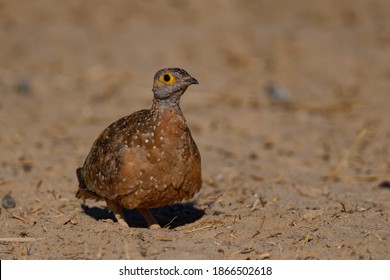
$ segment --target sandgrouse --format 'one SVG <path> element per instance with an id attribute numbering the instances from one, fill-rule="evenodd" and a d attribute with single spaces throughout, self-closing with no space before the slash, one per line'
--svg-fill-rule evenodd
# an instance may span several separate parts
<path id="1" fill-rule="evenodd" d="M 128 226 L 123 217 L 123 208 L 136 209 L 141 213 L 150 228 L 154 229 L 161 228 L 147 208 L 156 208 L 191 198 L 200 190 L 202 184 L 201 171 L 201 157 L 179 105 L 180 98 L 189 86 L 193 84 L 199 84 L 197 80 L 189 75 L 185 70 L 177 68 L 167 68 L 158 71 L 154 76 L 153 89 L 154 97 L 151 109 L 144 109 L 122 118 L 113 123 L 102 132 L 94 143 L 87 157 L 83 166 L 77 169 L 79 188 L 75 197 L 85 199 L 105 200 L 109 209 L 114 213 L 117 220 L 120 224 Z"/>

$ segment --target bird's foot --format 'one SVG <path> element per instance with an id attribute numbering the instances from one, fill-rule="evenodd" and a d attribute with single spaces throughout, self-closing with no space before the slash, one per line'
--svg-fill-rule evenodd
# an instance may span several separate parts
<path id="1" fill-rule="evenodd" d="M 106 199 L 107 205 L 107 207 L 113 212 L 118 223 L 123 226 L 128 228 L 129 227 L 126 221 L 125 221 L 122 207 L 115 203 L 114 201 Z"/>
<path id="2" fill-rule="evenodd" d="M 154 217 L 150 212 L 148 209 L 144 208 L 137 208 L 138 212 L 143 216 L 146 221 L 148 225 L 149 229 L 156 230 L 161 229 L 160 225 L 158 223 Z"/>

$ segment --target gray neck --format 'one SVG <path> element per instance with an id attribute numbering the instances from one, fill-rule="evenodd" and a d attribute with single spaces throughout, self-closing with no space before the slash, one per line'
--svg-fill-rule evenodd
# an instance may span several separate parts
<path id="1" fill-rule="evenodd" d="M 180 97 L 176 99 L 171 98 L 163 99 L 158 99 L 154 98 L 153 101 L 158 107 L 165 107 L 163 108 L 172 107 L 179 107 L 180 109 L 179 105 Z"/>
<path id="2" fill-rule="evenodd" d="M 156 91 L 154 91 L 154 96 L 153 103 L 157 103 L 155 104 L 159 106 L 157 107 L 165 108 L 172 107 L 176 108 L 180 110 L 179 104 L 181 96 L 183 95 L 187 88 L 181 89 L 168 95 L 163 95 Z"/>
<path id="3" fill-rule="evenodd" d="M 180 115 L 184 117 L 181 109 L 179 105 L 179 99 L 176 101 L 175 101 L 171 99 L 158 99 L 154 98 L 153 101 L 152 108 L 150 109 L 154 110 L 165 111 L 163 110 L 175 109 Z"/>

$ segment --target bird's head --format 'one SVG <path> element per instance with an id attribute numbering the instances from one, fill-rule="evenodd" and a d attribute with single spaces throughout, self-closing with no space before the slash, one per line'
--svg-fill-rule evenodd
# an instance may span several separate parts
<path id="1" fill-rule="evenodd" d="M 198 81 L 189 74 L 189 73 L 182 69 L 178 68 L 166 68 L 160 70 L 156 73 L 154 77 L 153 88 L 154 98 L 158 103 L 167 104 L 171 104 L 178 103 L 182 94 L 183 94 L 190 85 L 194 84 L 198 84 Z"/>

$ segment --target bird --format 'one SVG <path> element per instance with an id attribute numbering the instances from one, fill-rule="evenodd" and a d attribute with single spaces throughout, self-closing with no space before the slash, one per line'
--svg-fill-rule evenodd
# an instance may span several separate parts
<path id="1" fill-rule="evenodd" d="M 150 229 L 161 229 L 160 225 L 148 209 L 153 208 L 159 208 L 174 203 L 190 199 L 200 190 L 202 185 L 201 164 L 201 155 L 191 133 L 179 104 L 181 97 L 190 85 L 198 84 L 197 80 L 184 70 L 179 68 L 164 68 L 155 73 L 153 83 L 153 99 L 151 108 L 137 111 L 114 122 L 105 129 L 101 133 L 95 141 L 82 167 L 77 168 L 76 173 L 79 185 L 76 197 L 82 199 L 92 199 L 98 201 L 106 201 L 107 208 L 113 212 L 118 223 L 128 227 L 123 214 L 123 209 L 136 209 L 145 219 Z"/>

